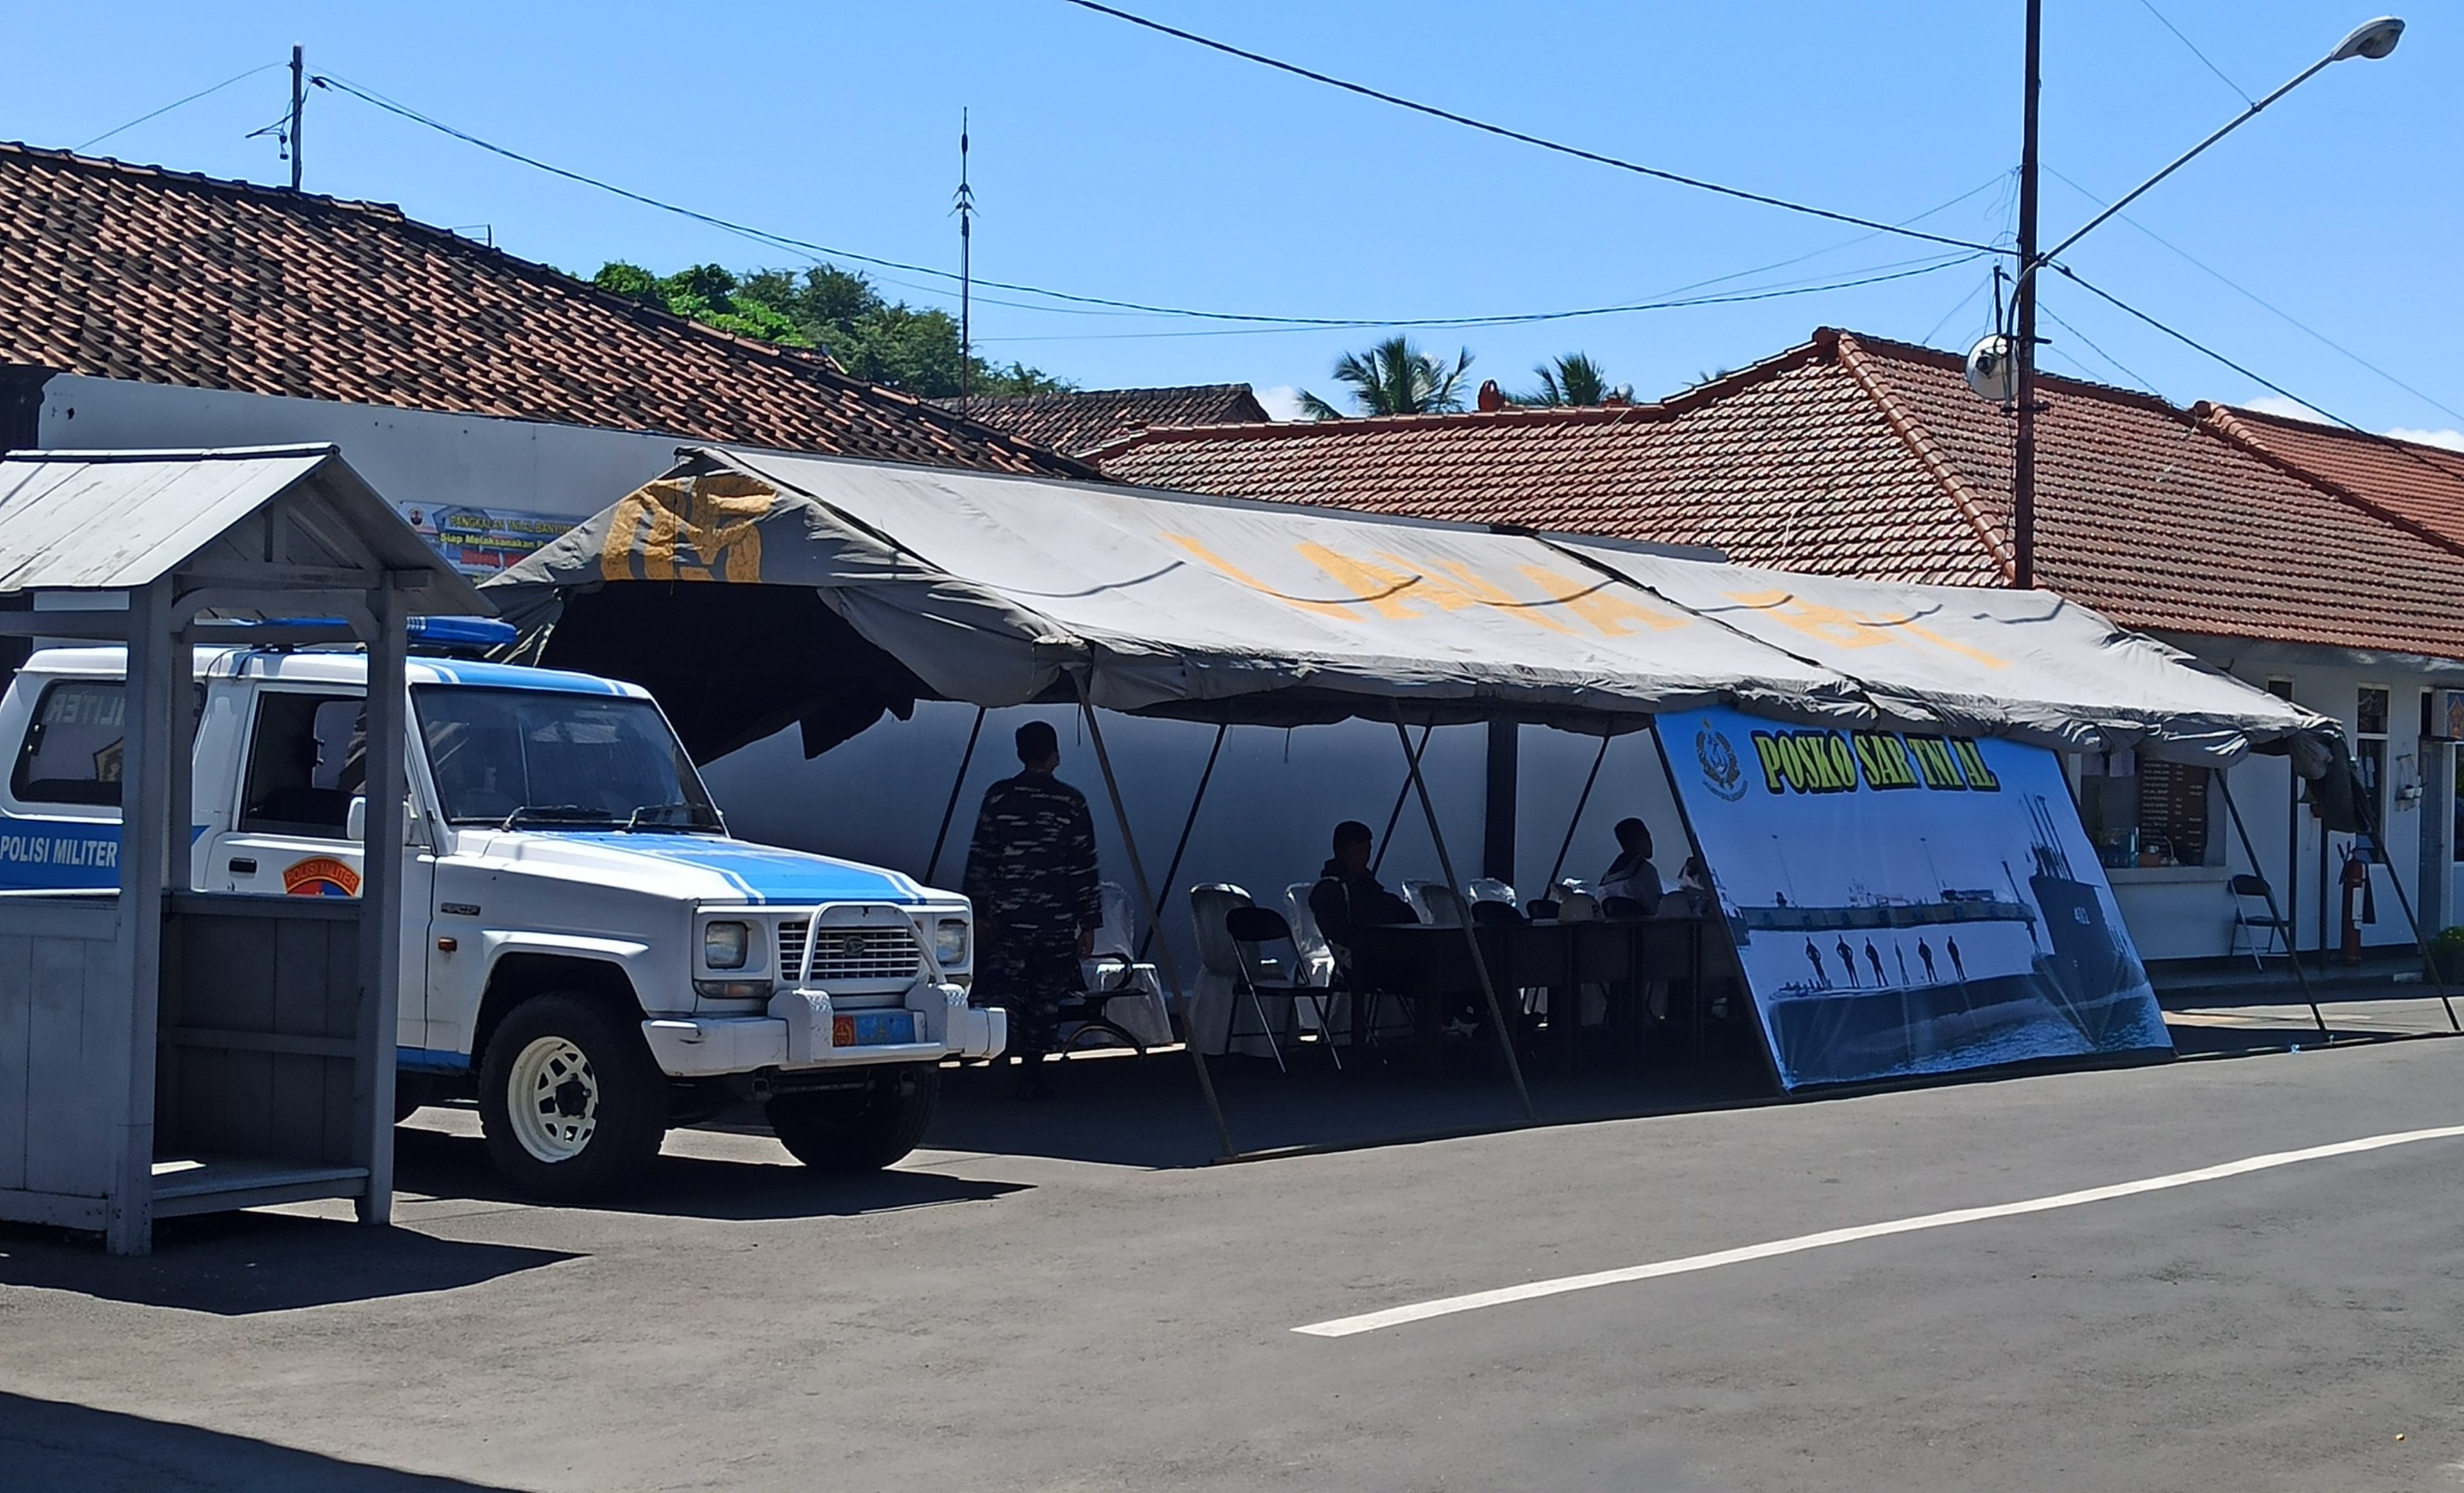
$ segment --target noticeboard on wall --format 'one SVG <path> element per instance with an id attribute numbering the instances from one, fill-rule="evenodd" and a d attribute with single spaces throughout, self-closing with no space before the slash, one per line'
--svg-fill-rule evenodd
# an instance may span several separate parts
<path id="1" fill-rule="evenodd" d="M 555 540 L 574 526 L 574 520 L 533 513 L 462 506 L 399 502 L 396 506 L 407 522 L 459 572 L 480 580 L 501 572 Z"/>
<path id="2" fill-rule="evenodd" d="M 2171 1049 L 2159 1006 L 2052 752 L 2003 741 L 1791 726 L 1717 709 L 1661 716 L 1661 737 L 1783 1086 L 1799 1087 L 1956 1071 L 2031 1060 Z"/>

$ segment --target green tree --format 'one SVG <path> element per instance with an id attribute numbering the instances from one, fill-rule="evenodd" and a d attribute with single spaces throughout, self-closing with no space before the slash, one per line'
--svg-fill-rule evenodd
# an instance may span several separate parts
<path id="1" fill-rule="evenodd" d="M 1549 406 L 1598 406 L 1613 398 L 1631 402 L 1633 395 L 1631 385 L 1610 386 L 1603 367 L 1588 354 L 1573 351 L 1534 367 L 1540 384 L 1531 391 L 1515 396 L 1515 404 Z"/>
<path id="2" fill-rule="evenodd" d="M 1388 415 L 1461 412 L 1464 407 L 1462 386 L 1473 355 L 1463 349 L 1450 368 L 1441 358 L 1422 352 L 1401 335 L 1377 343 L 1364 353 L 1346 353 L 1335 362 L 1331 376 L 1348 386 L 1360 414 Z M 1340 419 L 1344 413 L 1314 394 L 1303 390 L 1299 400 L 1304 412 L 1313 419 Z"/>
<path id="3" fill-rule="evenodd" d="M 748 339 L 825 352 L 853 376 L 927 398 L 951 398 L 958 393 L 960 354 L 957 323 L 945 312 L 886 299 L 865 275 L 825 265 L 800 272 L 773 269 L 736 273 L 715 264 L 695 266 L 663 277 L 621 260 L 605 265 L 592 279 L 599 288 Z M 971 393 L 992 396 L 1067 391 L 1076 385 L 1021 362 L 995 364 L 978 357 L 969 365 Z"/>

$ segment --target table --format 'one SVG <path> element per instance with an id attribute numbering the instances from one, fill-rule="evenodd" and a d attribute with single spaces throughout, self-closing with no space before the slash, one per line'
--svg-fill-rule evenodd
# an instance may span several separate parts
<path id="1" fill-rule="evenodd" d="M 1636 1005 L 1650 979 L 1689 977 L 1689 1046 L 1700 1052 L 1704 917 L 1674 915 L 1632 920 L 1538 921 L 1477 926 L 1473 932 L 1502 1006 L 1522 987 L 1549 989 L 1552 1056 L 1560 1071 L 1572 1072 L 1580 1028 L 1580 986 L 1595 983 L 1625 991 Z M 1368 1038 L 1369 992 L 1381 992 L 1404 998 L 1414 1016 L 1416 1040 L 1424 1065 L 1434 1069 L 1441 1034 L 1440 1002 L 1446 998 L 1480 993 L 1480 978 L 1462 929 L 1409 924 L 1356 927 L 1353 946 L 1353 1045 L 1363 1051 Z"/>

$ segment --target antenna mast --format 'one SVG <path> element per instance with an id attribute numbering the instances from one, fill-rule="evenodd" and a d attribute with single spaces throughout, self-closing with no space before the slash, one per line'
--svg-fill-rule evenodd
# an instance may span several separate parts
<path id="1" fill-rule="evenodd" d="M 300 191 L 302 181 L 301 128 L 304 105 L 304 48 L 295 43 L 291 58 L 292 96 L 288 141 L 291 169 L 290 187 L 295 192 Z"/>
<path id="2" fill-rule="evenodd" d="M 966 413 L 969 398 L 972 357 L 971 327 L 971 222 L 974 206 L 968 173 L 969 140 L 968 135 L 968 111 L 963 108 L 960 142 L 961 180 L 956 194 L 956 209 L 960 220 L 961 247 L 961 356 L 958 373 L 958 411 L 962 416 Z"/>

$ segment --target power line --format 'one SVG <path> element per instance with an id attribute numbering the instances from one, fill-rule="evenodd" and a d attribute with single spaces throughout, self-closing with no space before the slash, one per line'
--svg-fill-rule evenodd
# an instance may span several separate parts
<path id="1" fill-rule="evenodd" d="M 500 145 L 335 76 L 323 75 L 311 79 L 317 86 L 343 93 L 426 127 L 535 169 L 765 244 L 803 253 L 847 260 L 953 281 L 959 279 L 953 272 L 847 251 L 763 230 L 652 197 Z M 1029 285 L 978 278 L 976 284 L 1114 311 L 1297 329 L 1450 328 L 1516 324 L 1663 309 L 1675 303 L 1632 303 L 1533 313 L 1392 318 L 1299 317 L 1233 313 L 1166 306 L 1055 291 Z M 1917 274 L 1961 262 L 1993 251 L 1978 246 L 1959 245 L 1973 252 L 1905 273 Z M 1904 276 L 1893 273 L 1846 283 L 1854 285 Z M 1069 308 L 1020 306 L 1029 310 L 1065 311 Z M 1761 293 L 1740 298 L 1766 298 Z"/>
<path id="2" fill-rule="evenodd" d="M 2158 392 L 2151 383 L 2122 362 L 2078 328 L 2062 318 L 2049 307 L 2039 304 L 2038 311 L 2063 329 L 2145 392 L 2154 394 Z"/>
<path id="3" fill-rule="evenodd" d="M 1914 267 L 1855 278 L 1721 295 L 1670 299 L 1522 317 L 1499 317 L 1408 323 L 1366 321 L 1340 324 L 1343 330 L 1370 330 L 1405 325 L 1437 325 L 1452 327 L 1492 326 L 1600 316 L 1743 303 L 1824 293 L 1915 277 L 1973 262 L 1985 255 L 1982 252 L 1928 261 Z M 1204 331 L 1009 337 L 979 340 L 985 342 L 1039 342 L 1130 340 L 1259 335 L 1326 329 L 1321 327 L 1267 326 Z"/>
<path id="4" fill-rule="evenodd" d="M 139 117 L 72 147 L 73 151 L 82 152 L 111 138 L 174 110 L 222 90 L 247 78 L 286 64 L 280 60 L 252 68 Z"/>
<path id="5" fill-rule="evenodd" d="M 2072 282 L 2142 322 L 2277 394 L 2314 410 L 2332 423 L 2365 435 L 2376 433 L 2324 408 L 2123 301 L 2085 280 L 2066 266 L 2057 263 L 2051 266 Z"/>
<path id="6" fill-rule="evenodd" d="M 2119 219 L 2231 290 L 2385 381 L 2453 418 L 2464 419 L 2464 411 L 2459 411 L 2408 383 L 2303 322 L 2124 213 Z M 2099 208 L 2107 205 L 2103 199 L 2049 165 L 2043 168 Z"/>
<path id="7" fill-rule="evenodd" d="M 1181 30 L 1093 0 L 1063 0 L 1071 5 L 1229 55 L 1414 112 L 1556 153 L 1685 187 L 1802 214 L 1962 249 L 2000 253 L 1993 246 L 1951 238 L 1691 177 L 1561 143 L 1414 100 Z"/>
<path id="8" fill-rule="evenodd" d="M 2165 29 L 2170 33 L 2212 74 L 2242 99 L 2246 105 L 2255 103 L 2253 97 L 2219 67 L 2184 33 L 2158 10 L 2152 0 L 2139 0 L 2142 5 Z"/>

